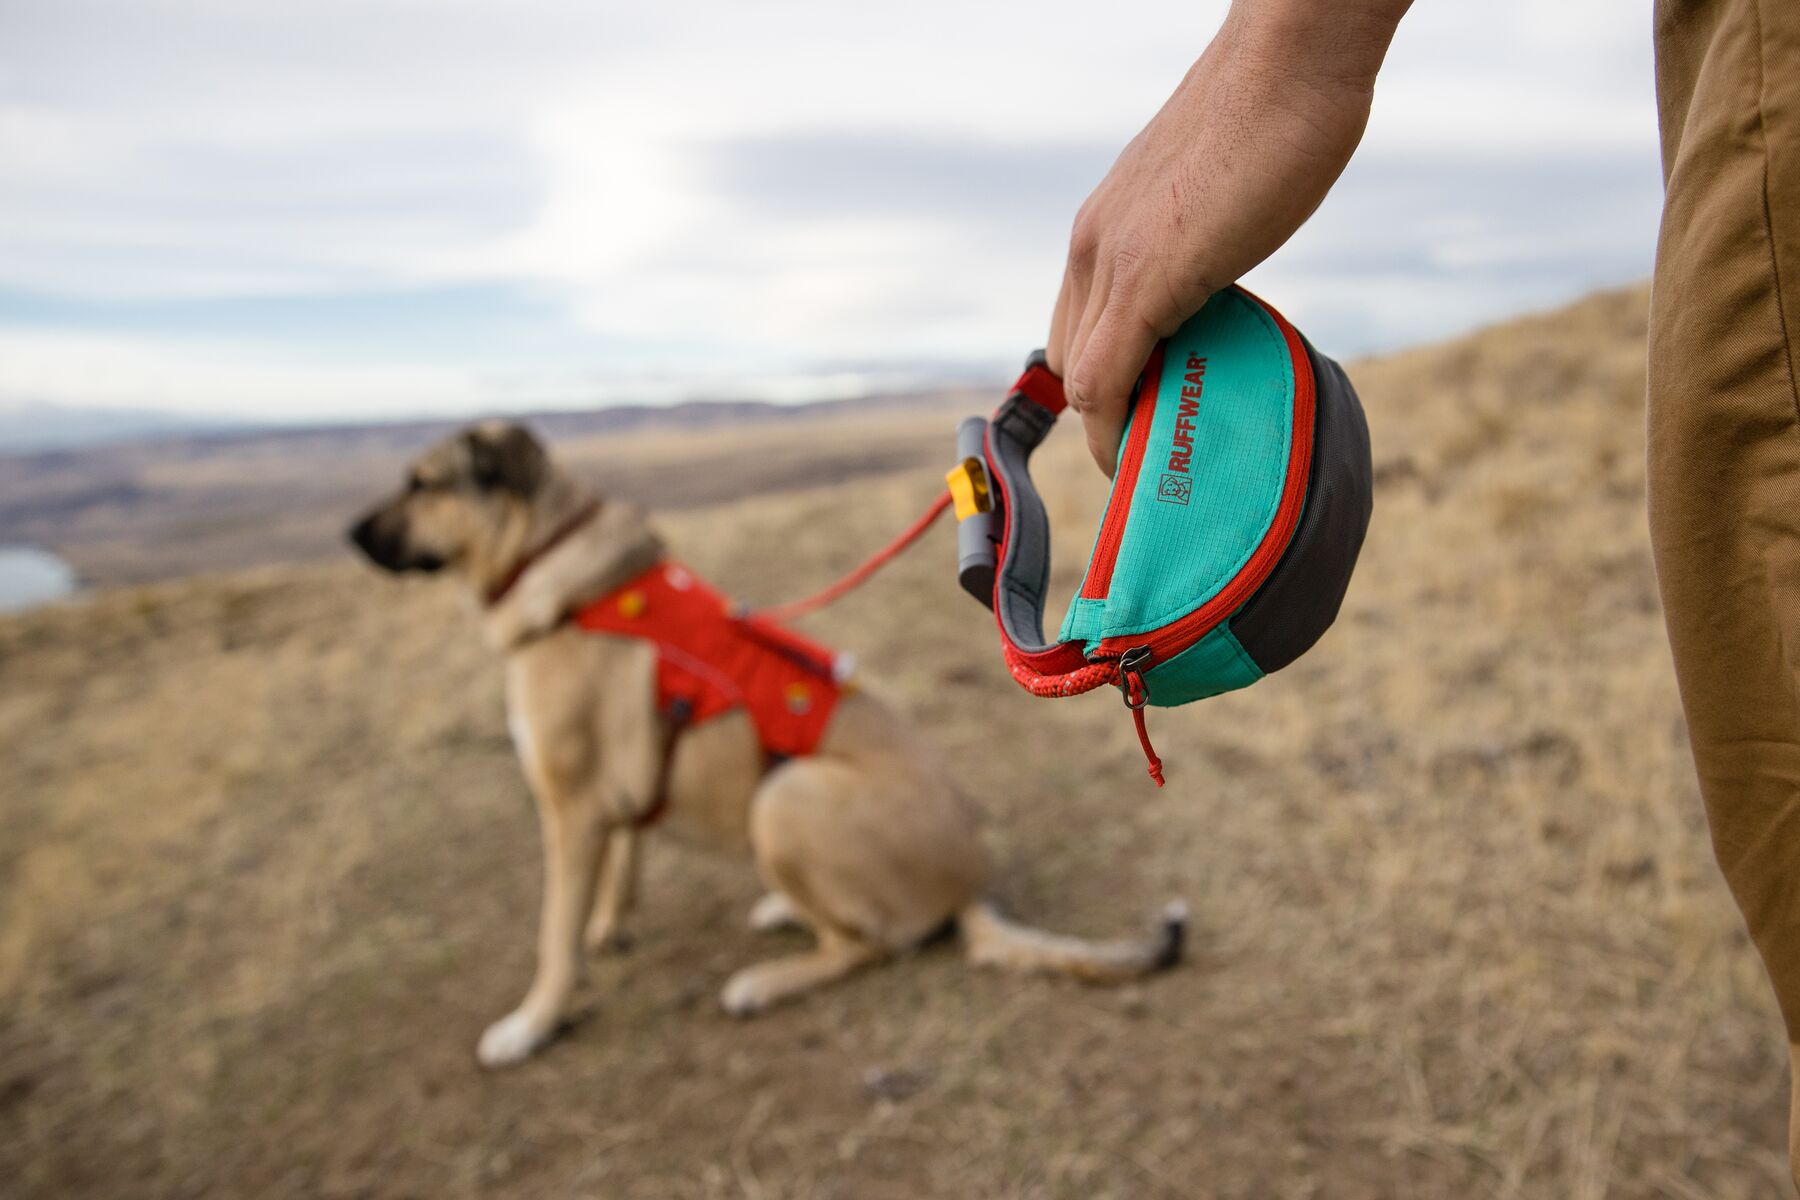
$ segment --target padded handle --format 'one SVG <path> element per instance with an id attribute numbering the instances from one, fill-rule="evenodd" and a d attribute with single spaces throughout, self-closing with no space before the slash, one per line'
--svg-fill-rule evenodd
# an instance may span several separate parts
<path id="1" fill-rule="evenodd" d="M 1001 557 L 995 579 L 993 606 L 1004 636 L 1025 654 L 1040 654 L 1053 649 L 1043 634 L 1043 617 L 1047 596 L 1050 563 L 1050 536 L 1047 514 L 1029 474 L 1029 458 L 1055 425 L 1057 415 L 1065 405 L 1060 380 L 1049 371 L 1044 351 L 1036 351 L 1027 359 L 1026 368 L 1011 393 L 988 424 L 987 458 L 998 485 L 1003 533 Z"/>

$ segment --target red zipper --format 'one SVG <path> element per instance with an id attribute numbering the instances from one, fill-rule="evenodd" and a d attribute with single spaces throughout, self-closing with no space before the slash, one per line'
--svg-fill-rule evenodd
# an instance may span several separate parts
<path id="1" fill-rule="evenodd" d="M 1104 599 L 1108 593 L 1152 423 L 1161 379 L 1165 345 L 1159 342 L 1145 368 L 1132 422 L 1116 472 L 1111 495 L 1096 542 L 1095 549 L 1080 594 L 1084 599 Z"/>
<path id="2" fill-rule="evenodd" d="M 1316 386 L 1310 361 L 1296 330 L 1276 311 L 1252 296 L 1276 322 L 1287 343 L 1295 377 L 1294 428 L 1287 479 L 1271 529 L 1238 576 L 1206 605 L 1153 633 L 1121 635 L 1102 639 L 1092 659 L 1116 658 L 1137 647 L 1147 649 L 1149 658 L 1141 668 L 1146 671 L 1163 660 L 1165 652 L 1184 640 L 1190 644 L 1231 613 L 1264 582 L 1290 543 L 1303 506 L 1310 467 Z M 1107 561 L 1107 581 L 1118 549 L 1115 544 Z M 1118 521 L 1120 534 L 1125 521 Z"/>

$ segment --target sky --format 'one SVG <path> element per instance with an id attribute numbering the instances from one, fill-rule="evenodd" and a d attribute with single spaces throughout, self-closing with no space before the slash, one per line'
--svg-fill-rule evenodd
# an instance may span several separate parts
<path id="1" fill-rule="evenodd" d="M 1043 338 L 1074 210 L 1203 49 L 1225 12 L 1223 0 L 869 4 L 707 0 L 678 4 L 511 0 L 8 0 L 0 6 L 0 405 L 55 404 L 295 421 L 441 415 L 710 397 L 800 399 L 946 382 L 1000 381 Z M 1340 358 L 1423 342 L 1649 274 L 1660 193 L 1646 6 L 1638 0 L 1418 0 L 1391 50 L 1362 149 L 1330 198 L 1294 240 L 1244 281 Z"/>

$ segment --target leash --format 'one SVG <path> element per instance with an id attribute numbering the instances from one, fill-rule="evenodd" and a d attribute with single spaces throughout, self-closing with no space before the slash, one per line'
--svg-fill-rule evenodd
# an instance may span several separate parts
<path id="1" fill-rule="evenodd" d="M 630 820 L 631 827 L 641 831 L 657 825 L 667 813 L 669 805 L 669 784 L 678 741 L 691 722 L 692 709 L 685 700 L 676 700 L 661 715 L 664 727 L 664 734 L 648 807 Z"/>
<path id="2" fill-rule="evenodd" d="M 815 594 L 790 602 L 755 611 L 755 615 L 772 622 L 785 623 L 818 610 L 834 602 L 861 584 L 918 540 L 952 503 L 952 494 L 947 490 L 938 495 L 927 509 L 893 540 L 843 577 Z"/>
<path id="3" fill-rule="evenodd" d="M 1077 671 L 1054 677 L 1039 675 L 1009 643 L 1002 644 L 1015 679 L 1037 695 L 1071 696 L 1107 685 L 1117 686 L 1123 694 L 1152 779 L 1159 788 L 1164 785 L 1163 765 L 1149 738 L 1144 713 L 1148 700 L 1139 656 L 1129 653 L 1119 659 L 1090 664 Z M 954 502 L 958 505 L 959 521 L 966 512 L 987 506 L 985 486 L 959 474 L 962 468 L 951 472 L 950 486 L 937 496 L 922 514 L 888 544 L 850 572 L 821 591 L 798 600 L 755 611 L 752 615 L 769 622 L 784 623 L 828 606 L 865 581 L 917 541 Z"/>

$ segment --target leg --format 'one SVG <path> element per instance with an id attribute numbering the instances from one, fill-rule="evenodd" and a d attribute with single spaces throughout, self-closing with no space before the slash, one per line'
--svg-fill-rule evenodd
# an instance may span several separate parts
<path id="1" fill-rule="evenodd" d="M 787 928 L 803 926 L 804 922 L 798 910 L 787 896 L 778 891 L 770 891 L 760 898 L 752 908 L 747 921 L 748 927 L 754 932 L 772 932 Z"/>
<path id="2" fill-rule="evenodd" d="M 591 909 L 602 841 L 601 818 L 596 805 L 558 803 L 554 797 L 539 797 L 539 808 L 543 826 L 545 884 L 540 925 L 537 973 L 524 999 L 512 1013 L 489 1026 L 480 1040 L 477 1057 L 484 1066 L 497 1067 L 520 1062 L 553 1037 L 566 1013 L 581 966 L 581 939 L 583 923 Z"/>
<path id="3" fill-rule="evenodd" d="M 740 970 L 731 977 L 721 995 L 722 1006 L 729 1015 L 744 1017 L 760 1012 L 777 1003 L 841 978 L 882 956 L 881 949 L 853 937 L 833 932 L 821 934 L 819 945 L 812 951 L 770 960 Z"/>
<path id="4" fill-rule="evenodd" d="M 591 952 L 621 950 L 629 943 L 622 923 L 635 905 L 640 859 L 640 830 L 621 826 L 612 829 L 605 835 L 600 853 L 599 875 L 594 906 L 584 936 L 585 947 Z"/>
<path id="5" fill-rule="evenodd" d="M 1767 969 L 1788 1028 L 1791 1056 L 1800 1064 L 1800 728 L 1800 391 L 1794 383 L 1800 353 L 1800 114 L 1800 6 L 1741 0 L 1661 0 L 1657 7 L 1657 78 L 1667 196 L 1658 252 L 1650 338 L 1649 472 L 1652 538 L 1680 687 L 1717 858 Z"/>
<path id="6" fill-rule="evenodd" d="M 763 916 L 789 911 L 818 935 L 816 950 L 746 967 L 731 978 L 720 999 L 727 1012 L 744 1016 L 839 978 L 890 953 L 916 945 L 963 907 L 986 882 L 987 861 L 953 793 L 904 759 L 876 766 L 822 757 L 792 762 L 770 776 L 759 790 L 752 809 L 750 833 L 760 872 L 773 893 L 757 906 Z"/>

